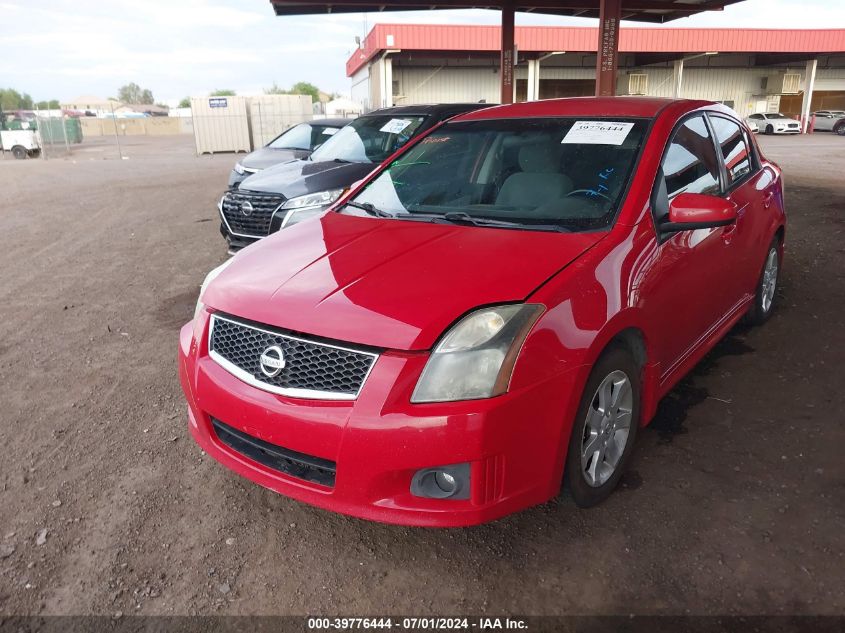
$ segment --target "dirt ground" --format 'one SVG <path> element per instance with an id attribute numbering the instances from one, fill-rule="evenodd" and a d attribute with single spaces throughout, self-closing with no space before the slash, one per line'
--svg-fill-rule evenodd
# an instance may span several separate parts
<path id="1" fill-rule="evenodd" d="M 760 139 L 765 152 L 785 168 L 790 226 L 780 305 L 775 317 L 762 329 L 736 329 L 662 404 L 656 421 L 639 436 L 631 470 L 609 502 L 588 511 L 578 510 L 567 496 L 489 525 L 469 529 L 429 530 L 384 526 L 328 513 L 287 499 L 240 478 L 201 453 L 188 434 L 175 362 L 178 328 L 190 318 L 203 274 L 227 257 L 214 208 L 234 159 L 232 155 L 194 157 L 191 138 L 124 138 L 122 161 L 108 140 L 84 145 L 68 159 L 0 162 L 0 366 L 0 616 L 15 614 L 536 614 L 845 614 L 845 467 L 845 417 L 837 404 L 845 361 L 845 181 L 845 138 L 823 135 Z"/>

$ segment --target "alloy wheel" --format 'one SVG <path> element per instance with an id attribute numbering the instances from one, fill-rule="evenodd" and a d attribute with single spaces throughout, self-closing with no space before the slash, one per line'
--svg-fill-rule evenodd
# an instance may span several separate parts
<path id="1" fill-rule="evenodd" d="M 586 482 L 593 487 L 600 487 L 610 479 L 617 468 L 625 451 L 628 441 L 632 419 L 633 393 L 631 382 L 625 372 L 617 370 L 609 374 L 599 385 L 589 406 L 581 444 L 581 467 Z"/>
<path id="2" fill-rule="evenodd" d="M 778 254 L 776 248 L 773 247 L 769 252 L 764 269 L 762 278 L 761 305 L 764 313 L 768 313 L 771 308 L 774 298 L 776 290 L 778 274 Z"/>

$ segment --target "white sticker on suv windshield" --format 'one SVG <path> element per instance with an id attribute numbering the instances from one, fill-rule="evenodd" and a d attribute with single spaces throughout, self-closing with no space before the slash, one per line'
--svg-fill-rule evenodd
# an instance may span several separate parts
<path id="1" fill-rule="evenodd" d="M 380 131 L 393 134 L 397 134 L 401 132 L 411 124 L 411 121 L 407 120 L 397 119 L 392 119 L 379 129 Z"/>
<path id="2" fill-rule="evenodd" d="M 336 128 L 332 128 L 328 127 L 323 129 L 321 133 L 324 135 L 333 135 L 339 130 Z"/>
<path id="3" fill-rule="evenodd" d="M 576 121 L 561 141 L 564 144 L 590 144 L 621 145 L 624 141 L 634 124 L 630 122 L 586 121 Z"/>

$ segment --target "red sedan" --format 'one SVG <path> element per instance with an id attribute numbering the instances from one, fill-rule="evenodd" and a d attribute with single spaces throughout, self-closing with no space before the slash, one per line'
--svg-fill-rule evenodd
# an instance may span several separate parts
<path id="1" fill-rule="evenodd" d="M 193 437 L 215 459 L 258 484 L 307 503 L 371 520 L 420 526 L 459 526 L 485 522 L 548 500 L 565 484 L 579 507 L 595 505 L 613 492 L 633 448 L 637 430 L 653 418 L 658 401 L 743 317 L 759 325 L 772 314 L 784 245 L 785 221 L 781 170 L 763 157 L 752 135 L 731 109 L 714 103 L 636 98 L 580 98 L 495 107 L 458 116 L 403 148 L 320 218 L 306 221 L 244 250 L 207 276 L 193 320 L 181 331 L 179 365 Z"/>

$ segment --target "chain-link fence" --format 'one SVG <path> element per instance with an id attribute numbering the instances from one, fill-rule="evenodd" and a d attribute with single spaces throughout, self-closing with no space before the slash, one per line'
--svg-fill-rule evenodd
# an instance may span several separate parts
<path id="1" fill-rule="evenodd" d="M 38 136 L 41 158 L 47 160 L 69 156 L 72 152 L 74 147 L 82 142 L 83 138 L 81 125 L 78 118 L 64 116 L 61 111 L 38 111 L 34 123 Z"/>

